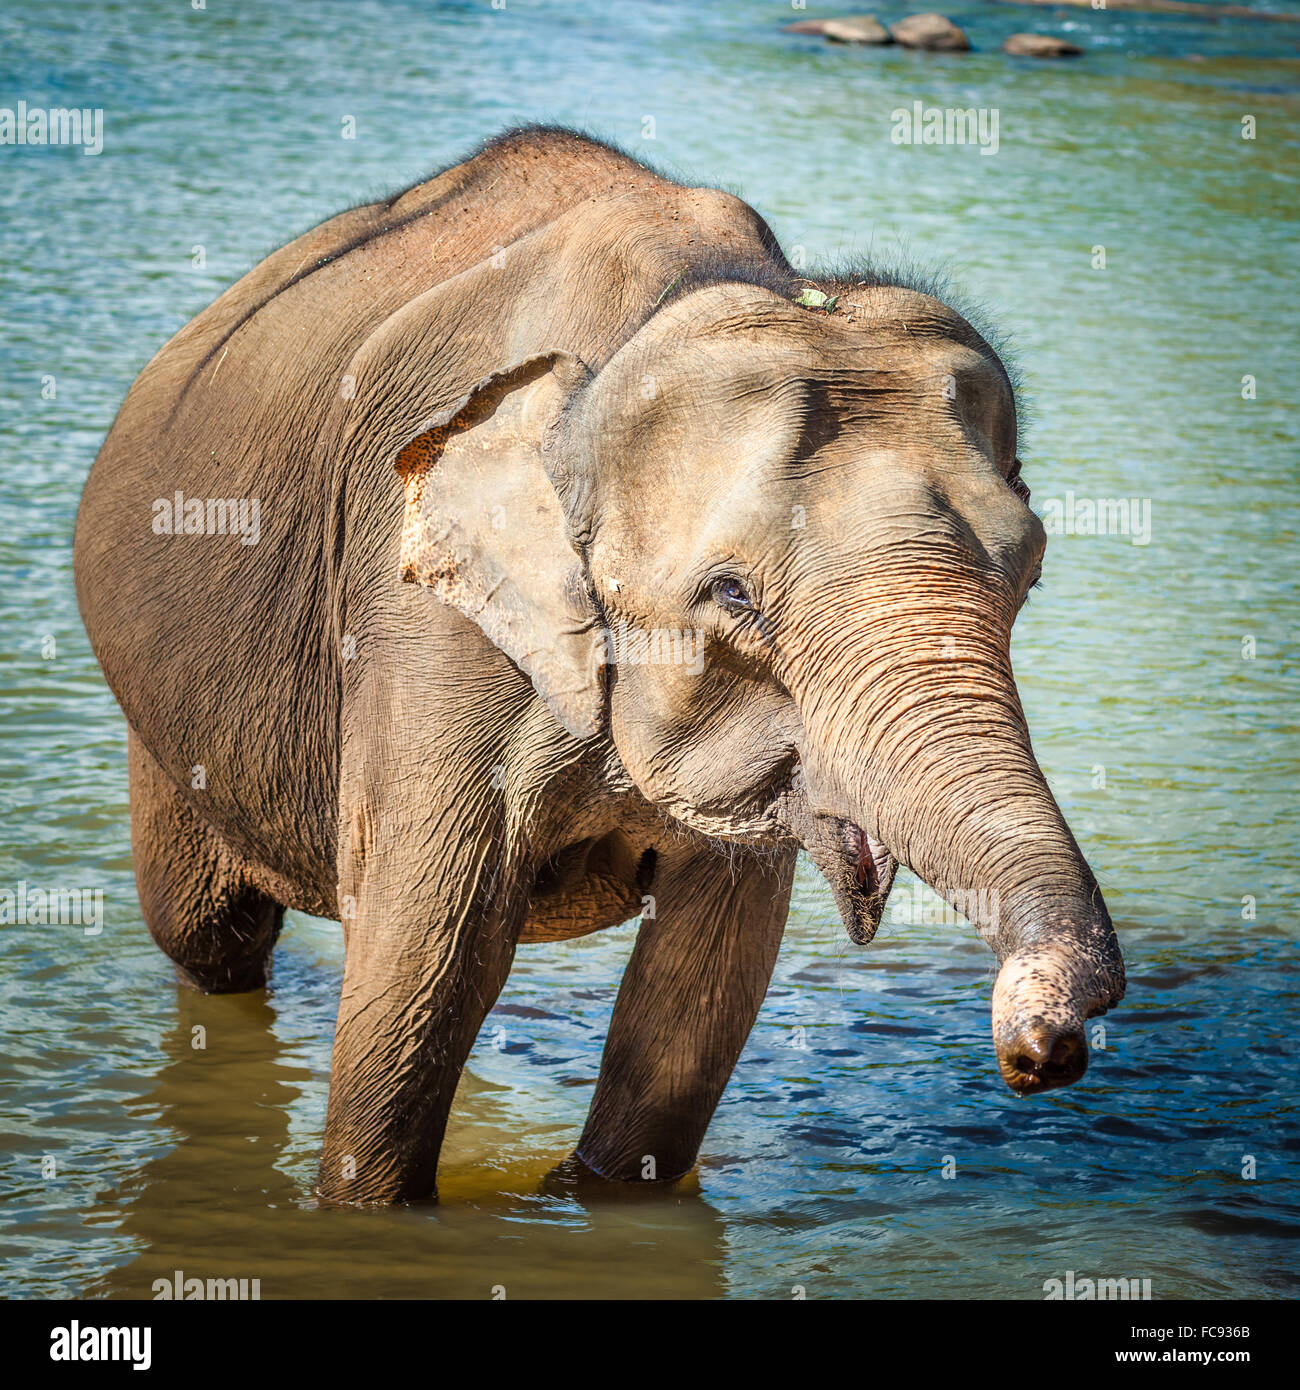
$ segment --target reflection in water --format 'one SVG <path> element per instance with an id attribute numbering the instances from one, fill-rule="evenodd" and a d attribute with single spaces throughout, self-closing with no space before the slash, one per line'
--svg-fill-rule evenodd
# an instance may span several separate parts
<path id="1" fill-rule="evenodd" d="M 153 1281 L 162 1278 L 171 1281 L 176 1269 L 198 1278 L 260 1278 L 268 1246 L 257 1223 L 269 1212 L 296 1208 L 299 1198 L 296 1184 L 275 1166 L 288 1141 L 290 1107 L 298 1094 L 292 1082 L 310 1080 L 309 1072 L 285 1065 L 273 1026 L 275 1015 L 265 993 L 210 998 L 176 985 L 177 1019 L 162 1041 L 166 1060 L 139 1106 L 176 1137 L 174 1144 L 126 1179 L 105 1205 L 124 1207 L 122 1229 L 138 1243 L 139 1255 L 111 1272 L 90 1293 L 151 1298 Z"/>

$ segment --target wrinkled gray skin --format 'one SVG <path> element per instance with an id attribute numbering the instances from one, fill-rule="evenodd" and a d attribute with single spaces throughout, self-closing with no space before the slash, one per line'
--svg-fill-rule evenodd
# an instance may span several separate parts
<path id="1" fill-rule="evenodd" d="M 319 1189 L 328 1200 L 389 1202 L 432 1195 L 447 1112 L 468 1050 L 505 980 L 517 942 L 580 935 L 647 913 L 619 994 L 590 1115 L 570 1168 L 616 1180 L 671 1179 L 688 1170 L 766 990 L 782 933 L 797 847 L 810 850 L 857 941 L 874 932 L 898 860 L 961 905 L 970 891 L 997 905 L 978 924 L 1001 963 L 992 1006 L 996 1059 L 1009 1086 L 1026 1093 L 1077 1080 L 1087 1064 L 1083 1022 L 1122 997 L 1123 966 L 1101 894 L 1036 765 L 1009 664 L 1009 629 L 1040 566 L 1045 534 L 1021 498 L 1013 394 L 999 359 L 966 321 L 933 297 L 860 277 L 818 281 L 832 312 L 794 303 L 802 289 L 761 218 L 732 195 L 674 185 L 614 151 L 564 131 L 524 130 L 392 200 L 342 213 L 270 257 L 173 338 L 136 381 L 90 475 L 78 520 L 75 575 L 87 632 L 129 723 L 133 848 L 145 921 L 186 982 L 214 992 L 263 986 L 285 906 L 342 920 L 347 947 Z M 154 500 L 258 498 L 261 539 L 154 533 Z M 620 626 L 701 633 L 700 661 L 601 661 Z"/>

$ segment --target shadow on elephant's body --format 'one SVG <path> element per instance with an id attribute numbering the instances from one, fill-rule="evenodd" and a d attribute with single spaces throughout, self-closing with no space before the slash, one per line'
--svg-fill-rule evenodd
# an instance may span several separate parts
<path id="1" fill-rule="evenodd" d="M 93 1224 L 114 1224 L 136 1247 L 135 1257 L 105 1273 L 83 1292 L 91 1298 L 152 1299 L 186 1279 L 247 1281 L 261 1298 L 494 1298 L 572 1297 L 709 1298 L 724 1294 L 725 1223 L 700 1195 L 695 1177 L 621 1201 L 615 1194 L 550 1180 L 563 1153 L 512 1154 L 505 1165 L 490 1120 L 495 1107 L 467 1072 L 456 1106 L 457 1156 L 442 1170 L 440 1202 L 394 1208 L 322 1207 L 311 1194 L 319 1116 L 308 1130 L 297 1134 L 291 1113 L 303 1090 L 324 1080 L 285 1053 L 268 993 L 208 997 L 178 985 L 176 1022 L 161 1042 L 167 1061 L 137 1107 L 175 1141 L 102 1199 L 90 1217 Z"/>

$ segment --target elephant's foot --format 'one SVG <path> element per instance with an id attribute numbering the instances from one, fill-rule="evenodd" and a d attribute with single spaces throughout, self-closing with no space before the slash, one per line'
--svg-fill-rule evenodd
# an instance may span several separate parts
<path id="1" fill-rule="evenodd" d="M 540 1189 L 544 1195 L 589 1200 L 625 1202 L 661 1201 L 666 1195 L 679 1195 L 684 1191 L 698 1191 L 698 1181 L 692 1168 L 671 1177 L 606 1177 L 587 1164 L 576 1151 L 559 1163 L 543 1178 Z"/>

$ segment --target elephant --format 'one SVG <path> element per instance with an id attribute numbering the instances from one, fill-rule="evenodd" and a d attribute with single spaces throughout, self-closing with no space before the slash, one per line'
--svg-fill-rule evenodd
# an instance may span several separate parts
<path id="1" fill-rule="evenodd" d="M 1101 891 L 1036 762 L 1010 664 L 1010 628 L 1040 570 L 1046 537 L 1020 474 L 1016 388 L 991 343 L 926 282 L 865 267 L 801 274 L 760 215 L 733 193 L 676 182 L 583 132 L 537 125 L 507 131 L 430 180 L 329 219 L 262 261 L 175 335 L 139 373 L 87 478 L 73 556 L 79 605 L 97 660 L 126 717 L 133 857 L 143 919 L 183 983 L 209 993 L 263 989 L 286 907 L 341 922 L 345 956 L 317 1193 L 325 1203 L 387 1204 L 436 1197 L 437 1157 L 460 1071 L 522 943 L 563 940 L 642 918 L 613 1012 L 590 1110 L 570 1163 L 590 1182 L 667 1183 L 688 1173 L 763 1000 L 779 949 L 800 849 L 823 875 L 853 941 L 871 940 L 900 862 L 969 916 L 996 956 L 991 1032 L 1001 1078 L 1024 1096 L 1077 1081 L 1089 1062 L 1084 1023 L 1123 997 L 1124 964 Z"/>

